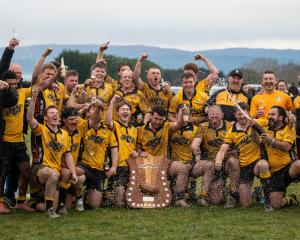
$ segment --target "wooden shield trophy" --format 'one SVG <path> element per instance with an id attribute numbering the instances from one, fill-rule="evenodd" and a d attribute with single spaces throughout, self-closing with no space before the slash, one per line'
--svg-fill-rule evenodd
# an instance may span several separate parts
<path id="1" fill-rule="evenodd" d="M 135 159 L 131 159 L 127 160 L 128 165 L 130 170 L 130 177 L 126 193 L 126 197 L 127 205 L 132 208 L 162 208 L 167 207 L 170 205 L 172 197 L 170 189 L 170 185 L 168 179 L 167 172 L 169 161 L 165 156 L 159 156 L 155 157 L 150 155 L 146 158 L 139 157 Z"/>

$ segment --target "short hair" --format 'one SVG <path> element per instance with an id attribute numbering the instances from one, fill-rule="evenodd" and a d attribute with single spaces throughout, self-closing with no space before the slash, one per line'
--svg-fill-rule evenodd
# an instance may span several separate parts
<path id="1" fill-rule="evenodd" d="M 271 70 L 266 70 L 262 73 L 265 74 L 274 74 L 272 75 L 276 76 L 275 72 Z"/>
<path id="2" fill-rule="evenodd" d="M 243 102 L 239 102 L 235 107 L 234 105 L 234 113 L 235 113 L 241 109 L 245 111 L 249 111 L 249 105 L 248 104 Z"/>
<path id="3" fill-rule="evenodd" d="M 196 76 L 199 74 L 199 70 L 198 66 L 194 63 L 188 63 L 184 65 L 183 70 L 190 70 L 194 72 Z"/>
<path id="4" fill-rule="evenodd" d="M 51 61 L 50 63 L 54 65 L 57 69 L 59 69 L 61 65 L 58 61 Z"/>
<path id="5" fill-rule="evenodd" d="M 71 116 L 78 116 L 79 114 L 77 110 L 73 107 L 68 107 L 64 109 L 61 115 L 62 118 L 67 118 Z"/>
<path id="6" fill-rule="evenodd" d="M 45 64 L 42 66 L 42 70 L 40 71 L 44 72 L 46 69 L 50 69 L 56 71 L 57 71 L 57 69 L 55 65 L 51 63 L 47 63 L 49 64 Z"/>
<path id="7" fill-rule="evenodd" d="M 105 70 L 107 69 L 107 65 L 105 63 L 101 62 L 98 62 L 94 64 L 91 66 L 91 71 L 92 71 L 96 68 L 106 69 Z"/>
<path id="8" fill-rule="evenodd" d="M 283 82 L 287 87 L 287 82 L 284 80 L 280 80 L 276 83 L 279 84 L 281 82 Z"/>
<path id="9" fill-rule="evenodd" d="M 167 111 L 163 108 L 159 106 L 155 106 L 152 110 L 152 114 L 156 113 L 160 116 L 165 117 L 167 116 Z"/>
<path id="10" fill-rule="evenodd" d="M 128 101 L 124 100 L 122 100 L 116 103 L 116 111 L 120 111 L 118 110 L 125 105 L 126 105 L 130 108 L 130 112 L 132 109 L 131 105 Z"/>
<path id="11" fill-rule="evenodd" d="M 181 80 L 183 80 L 185 78 L 194 78 L 192 79 L 196 80 L 196 78 L 195 74 L 194 74 L 190 72 L 184 72 L 181 76 Z"/>
<path id="12" fill-rule="evenodd" d="M 127 66 L 131 69 L 131 67 L 130 63 L 124 63 L 120 64 L 120 66 L 118 68 L 118 73 L 120 71 L 122 67 Z"/>
<path id="13" fill-rule="evenodd" d="M 48 106 L 44 111 L 44 116 L 47 116 L 47 114 L 50 109 L 54 109 L 58 110 L 58 108 L 56 106 L 52 105 Z"/>
<path id="14" fill-rule="evenodd" d="M 208 109 L 208 113 L 211 111 L 215 110 L 221 112 L 223 115 L 223 112 L 220 106 L 218 105 L 211 105 L 213 106 L 209 106 Z"/>
<path id="15" fill-rule="evenodd" d="M 2 80 L 5 81 L 8 79 L 17 79 L 16 73 L 12 71 L 9 70 L 4 72 L 3 73 L 1 77 Z"/>
<path id="16" fill-rule="evenodd" d="M 278 113 L 278 115 L 283 117 L 283 121 L 287 116 L 286 110 L 282 107 L 280 106 L 275 105 L 277 106 L 272 106 L 271 109 L 277 109 Z"/>
<path id="17" fill-rule="evenodd" d="M 66 78 L 67 78 L 71 76 L 79 76 L 79 73 L 75 70 L 70 70 L 68 71 L 67 71 L 65 79 Z"/>

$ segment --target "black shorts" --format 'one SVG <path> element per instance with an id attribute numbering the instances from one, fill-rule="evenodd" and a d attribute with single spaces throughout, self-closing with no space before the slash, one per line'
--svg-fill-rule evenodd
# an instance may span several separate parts
<path id="1" fill-rule="evenodd" d="M 255 161 L 244 167 L 241 167 L 240 170 L 240 183 L 248 183 L 253 182 L 255 176 L 254 171 L 254 169 L 258 161 L 257 159 L 256 161 Z"/>
<path id="2" fill-rule="evenodd" d="M 289 172 L 291 165 L 292 164 L 288 164 L 288 165 L 281 169 L 271 174 L 271 192 L 283 192 L 285 193 L 287 188 L 294 180 L 291 176 L 290 178 Z"/>
<path id="3" fill-rule="evenodd" d="M 300 138 L 297 137 L 296 140 L 296 147 L 298 159 L 300 159 Z"/>
<path id="4" fill-rule="evenodd" d="M 11 142 L 3 142 L 4 152 L 4 154 L 10 164 L 14 163 L 18 164 L 19 163 L 26 162 L 30 162 L 30 159 L 27 153 L 27 147 L 25 143 L 26 142 L 15 142 L 17 143 Z"/>
<path id="5" fill-rule="evenodd" d="M 96 190 L 102 192 L 104 188 L 104 182 L 106 177 L 105 172 L 97 169 L 92 168 L 85 164 L 81 162 L 76 166 L 84 170 L 86 178 L 86 181 L 87 189 L 91 189 Z"/>
<path id="6" fill-rule="evenodd" d="M 116 175 L 114 177 L 115 182 L 116 186 L 122 186 L 127 187 L 129 180 L 129 172 L 130 174 L 129 168 L 124 166 L 125 167 L 117 167 Z"/>

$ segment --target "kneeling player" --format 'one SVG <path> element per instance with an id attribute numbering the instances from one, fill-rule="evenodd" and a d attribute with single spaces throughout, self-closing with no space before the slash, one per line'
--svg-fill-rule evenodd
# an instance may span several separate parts
<path id="1" fill-rule="evenodd" d="M 228 173 L 231 181 L 231 193 L 235 193 L 238 191 L 239 171 L 239 161 L 234 157 L 230 157 L 226 156 L 221 169 L 217 171 L 212 169 L 210 166 L 214 166 L 215 158 L 218 151 L 223 143 L 226 134 L 232 125 L 223 119 L 223 112 L 219 106 L 214 105 L 208 108 L 208 122 L 200 124 L 197 134 L 192 143 L 191 147 L 195 155 L 200 158 L 201 153 L 200 149 L 207 154 L 206 160 L 201 160 L 196 163 L 193 173 L 196 176 L 202 176 L 202 187 L 199 202 L 201 206 L 208 206 L 209 204 L 216 205 L 222 203 L 224 200 L 224 192 L 226 185 L 226 180 Z M 203 147 L 200 148 L 201 143 Z"/>
<path id="2" fill-rule="evenodd" d="M 137 135 L 137 130 L 134 126 L 130 124 L 131 118 L 131 105 L 127 102 L 123 100 L 119 101 L 116 100 L 120 97 L 116 95 L 112 98 L 110 103 L 106 117 L 106 123 L 109 129 L 111 129 L 116 137 L 119 144 L 119 154 L 118 165 L 116 174 L 115 179 L 115 199 L 114 204 L 118 207 L 125 207 L 125 193 L 129 180 L 129 169 L 126 161 L 130 158 L 134 158 L 138 157 L 138 153 L 135 151 L 136 147 Z M 113 112 L 114 106 L 118 117 L 118 121 L 112 121 L 113 116 Z"/>
<path id="3" fill-rule="evenodd" d="M 269 165 L 266 160 L 262 160 L 260 146 L 255 137 L 252 125 L 246 115 L 248 112 L 248 105 L 244 103 L 239 103 L 239 107 L 235 106 L 235 116 L 237 121 L 227 133 L 223 143 L 216 157 L 215 169 L 219 170 L 221 169 L 224 158 L 230 146 L 232 145 L 239 150 L 240 178 L 239 193 L 233 193 L 234 198 L 231 199 L 232 203 L 232 208 L 236 206 L 238 198 L 235 196 L 239 196 L 240 204 L 244 207 L 250 207 L 252 203 L 252 189 L 254 176 L 260 177 L 265 196 L 265 210 L 267 211 L 272 210 L 269 203 L 270 183 L 270 176 Z"/>
<path id="4" fill-rule="evenodd" d="M 45 190 L 44 193 L 44 198 L 46 206 L 47 214 L 50 218 L 56 218 L 60 216 L 56 212 L 53 203 L 55 199 L 61 168 L 61 161 L 63 156 L 65 157 L 67 166 L 72 174 L 72 182 L 76 184 L 77 178 L 70 148 L 71 145 L 69 139 L 67 132 L 64 130 L 59 128 L 60 120 L 59 114 L 57 108 L 53 106 L 46 107 L 44 117 L 45 125 L 39 123 L 34 117 L 34 109 L 38 93 L 40 89 L 34 86 L 32 90 L 32 95 L 27 114 L 27 118 L 29 125 L 34 132 L 35 135 L 40 135 L 42 139 L 43 153 L 42 163 L 37 167 L 35 173 L 38 179 L 39 184 L 43 185 Z"/>
<path id="5" fill-rule="evenodd" d="M 102 201 L 102 192 L 106 175 L 104 169 L 107 149 L 110 148 L 112 160 L 112 165 L 107 174 L 108 177 L 113 177 L 116 173 L 118 158 L 118 144 L 114 133 L 110 130 L 107 127 L 101 120 L 103 111 L 102 103 L 97 99 L 88 109 L 88 114 L 89 118 L 79 123 L 78 130 L 83 133 L 82 139 L 84 147 L 82 155 L 78 166 L 81 170 L 80 175 L 84 174 L 86 179 L 87 193 L 87 204 L 92 208 L 98 208 Z"/>

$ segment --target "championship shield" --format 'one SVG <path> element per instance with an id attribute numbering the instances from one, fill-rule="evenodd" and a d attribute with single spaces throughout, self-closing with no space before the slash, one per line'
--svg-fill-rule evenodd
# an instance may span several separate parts
<path id="1" fill-rule="evenodd" d="M 139 157 L 135 159 L 131 159 L 127 160 L 128 165 L 130 170 L 130 177 L 126 193 L 126 197 L 127 205 L 132 208 L 162 208 L 167 207 L 170 205 L 172 197 L 170 189 L 170 185 L 168 179 L 167 172 L 169 161 L 166 157 L 162 156 L 155 156 L 148 155 L 148 157 L 146 158 Z"/>

